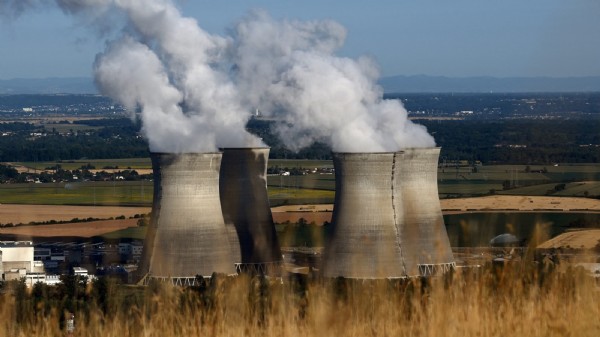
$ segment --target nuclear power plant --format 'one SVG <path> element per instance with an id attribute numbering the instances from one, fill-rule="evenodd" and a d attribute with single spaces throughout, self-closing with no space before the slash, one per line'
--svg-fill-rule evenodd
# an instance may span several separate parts
<path id="1" fill-rule="evenodd" d="M 325 249 L 323 264 L 323 275 L 327 277 L 370 278 L 396 278 L 416 276 L 430 276 L 453 268 L 454 262 L 443 220 L 437 189 L 437 166 L 440 148 L 414 148 L 399 152 L 377 153 L 334 153 L 333 157 L 336 174 L 336 194 L 332 221 L 333 233 Z"/>
<path id="2" fill-rule="evenodd" d="M 412 148 L 404 150 L 398 154 L 397 166 L 395 175 L 397 184 L 395 188 L 399 188 L 402 204 L 397 203 L 397 208 L 402 207 L 403 218 L 401 235 L 406 269 L 408 275 L 417 275 L 428 276 L 446 272 L 455 267 L 455 264 L 444 222 L 438 194 L 437 177 L 440 148 Z"/>
<path id="3" fill-rule="evenodd" d="M 197 275 L 208 277 L 214 273 L 232 274 L 236 272 L 249 271 L 267 274 L 281 266 L 282 257 L 268 200 L 266 176 L 269 148 L 224 148 L 222 153 L 151 154 L 154 176 L 154 196 L 151 221 L 139 270 L 146 280 L 154 278 L 182 285 L 194 284 Z M 335 185 L 336 190 L 332 221 L 332 234 L 325 248 L 322 264 L 322 273 L 324 277 L 368 278 L 399 278 L 434 275 L 446 272 L 455 266 L 442 216 L 437 187 L 437 166 L 440 148 L 411 148 L 396 152 L 368 153 L 333 153 L 333 161 L 336 174 Z"/>
<path id="4" fill-rule="evenodd" d="M 328 277 L 367 278 L 398 278 L 406 276 L 400 234 L 402 215 L 402 209 L 395 209 L 394 199 L 400 196 L 394 188 L 396 153 L 333 153 L 336 191 L 332 218 L 333 234 L 325 249 L 323 264 L 323 276 Z"/>
<path id="5" fill-rule="evenodd" d="M 223 217 L 219 192 L 219 176 L 222 153 L 191 153 L 177 154 L 151 153 L 154 182 L 154 190 L 151 222 L 148 229 L 140 266 L 140 276 L 146 280 L 153 279 L 166 280 L 178 285 L 193 285 L 197 275 L 208 277 L 214 273 L 235 274 L 234 259 L 231 253 L 227 231 Z"/>
<path id="6" fill-rule="evenodd" d="M 267 274 L 275 271 L 280 266 L 282 258 L 280 247 L 277 240 L 276 233 L 268 198 L 266 177 L 269 152 L 270 148 L 224 148 L 221 166 L 219 183 L 221 207 L 225 223 L 228 231 L 231 249 L 236 266 L 238 271 L 247 271 Z"/>

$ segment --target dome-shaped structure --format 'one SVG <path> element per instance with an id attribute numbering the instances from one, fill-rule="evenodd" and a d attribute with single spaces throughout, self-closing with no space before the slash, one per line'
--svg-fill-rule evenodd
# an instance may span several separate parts
<path id="1" fill-rule="evenodd" d="M 519 246 L 521 242 L 515 235 L 509 233 L 505 233 L 497 236 L 491 239 L 489 243 L 491 247 Z"/>

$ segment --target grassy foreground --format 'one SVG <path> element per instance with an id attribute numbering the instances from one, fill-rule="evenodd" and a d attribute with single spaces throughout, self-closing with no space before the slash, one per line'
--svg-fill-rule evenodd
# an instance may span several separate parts
<path id="1" fill-rule="evenodd" d="M 20 336 L 64 336 L 64 317 L 67 310 L 75 313 L 75 336 L 317 336 L 598 336 L 600 332 L 600 292 L 595 280 L 574 269 L 564 274 L 544 272 L 516 265 L 503 269 L 490 266 L 429 280 L 379 280 L 355 281 L 339 279 L 324 281 L 296 277 L 283 282 L 256 277 L 240 276 L 233 278 L 216 277 L 199 287 L 185 289 L 153 284 L 145 288 L 130 288 L 116 285 L 113 281 L 95 281 L 93 287 L 78 284 L 73 291 L 64 285 L 52 290 L 39 286 L 29 293 L 18 285 L 0 297 L 0 328 L 3 335 Z"/>

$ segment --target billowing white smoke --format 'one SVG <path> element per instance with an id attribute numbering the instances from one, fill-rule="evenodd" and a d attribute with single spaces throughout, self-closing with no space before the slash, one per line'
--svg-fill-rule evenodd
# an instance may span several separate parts
<path id="1" fill-rule="evenodd" d="M 116 7 L 124 11 L 129 19 L 133 35 L 126 35 L 120 40 L 111 43 L 106 52 L 98 56 L 95 65 L 96 82 L 102 92 L 126 105 L 130 111 L 135 111 L 136 106 L 140 106 L 144 132 L 149 140 L 151 150 L 163 152 L 200 152 L 213 151 L 220 147 L 235 147 L 264 146 L 259 139 L 245 131 L 245 125 L 250 115 L 249 110 L 241 106 L 239 94 L 227 74 L 217 66 L 224 61 L 222 54 L 227 48 L 228 40 L 221 37 L 208 34 L 199 28 L 195 20 L 182 17 L 179 11 L 169 2 L 157 0 L 147 1 L 120 0 L 115 2 Z"/>
<path id="2" fill-rule="evenodd" d="M 401 148 L 434 146 L 435 142 L 422 126 L 414 124 L 407 119 L 407 113 L 398 100 L 382 100 L 383 90 L 376 85 L 377 67 L 368 59 L 354 60 L 335 56 L 334 52 L 342 46 L 345 36 L 345 29 L 337 23 L 329 21 L 309 22 L 286 21 L 280 22 L 275 21 L 262 12 L 255 12 L 237 25 L 234 41 L 235 62 L 238 66 L 237 79 L 240 90 L 245 93 L 248 104 L 283 117 L 286 123 L 279 126 L 279 134 L 288 147 L 297 149 L 309 145 L 316 140 L 327 141 L 335 151 L 356 152 L 396 151 Z"/>
<path id="3" fill-rule="evenodd" d="M 283 121 L 276 130 L 287 146 L 297 150 L 319 140 L 330 144 L 334 151 L 357 152 L 396 151 L 405 147 L 427 147 L 436 145 L 424 127 L 409 122 L 406 111 L 398 101 L 382 100 L 382 89 L 375 84 L 378 73 L 376 66 L 368 59 L 354 60 L 335 56 L 334 52 L 343 45 L 346 32 L 339 24 L 329 21 L 302 22 L 296 21 L 275 21 L 262 11 L 252 13 L 239 22 L 230 36 L 224 37 L 209 34 L 201 29 L 195 20 L 183 17 L 170 0 L 54 0 L 65 12 L 73 14 L 85 13 L 95 18 L 114 9 L 123 12 L 129 24 L 120 39 L 109 43 L 106 51 L 97 57 L 95 65 L 96 82 L 103 93 L 124 104 L 133 114 L 139 106 L 144 131 L 152 151 L 171 152 L 197 152 L 212 151 L 219 147 L 236 147 L 259 146 L 261 141 L 244 130 L 250 111 L 256 108 Z M 13 1 L 0 0 L 3 7 L 9 7 Z"/>

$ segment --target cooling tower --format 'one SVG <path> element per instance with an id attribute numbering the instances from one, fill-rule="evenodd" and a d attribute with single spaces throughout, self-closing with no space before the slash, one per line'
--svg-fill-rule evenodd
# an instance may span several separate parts
<path id="1" fill-rule="evenodd" d="M 333 153 L 333 159 L 336 176 L 336 188 L 335 201 L 332 219 L 332 235 L 326 247 L 323 262 L 323 276 L 328 277 L 365 278 L 397 278 L 406 276 L 403 259 L 403 251 L 401 233 L 402 207 L 398 207 L 397 202 L 401 197 L 395 187 L 395 167 L 398 153 Z"/>
<path id="2" fill-rule="evenodd" d="M 234 262 L 230 252 L 228 239 L 221 209 L 219 191 L 219 172 L 222 157 L 220 153 L 195 153 L 177 154 L 151 153 L 154 176 L 154 190 L 151 222 L 149 226 L 140 267 L 141 276 L 146 275 L 150 278 L 169 280 L 176 284 L 193 284 L 196 275 L 208 277 L 214 272 L 229 274 L 235 274 Z"/>
<path id="3" fill-rule="evenodd" d="M 418 274 L 425 276 L 446 272 L 454 267 L 454 260 L 442 215 L 437 186 L 437 171 L 440 148 L 410 148 L 398 153 L 396 181 L 397 185 L 393 188 L 399 191 L 402 196 L 402 202 L 395 201 L 395 208 L 402 208 L 404 216 L 401 234 L 403 245 L 402 249 L 407 273 L 412 276 Z"/>
<path id="4" fill-rule="evenodd" d="M 219 181 L 221 206 L 225 223 L 228 228 L 230 243 L 234 257 L 239 270 L 248 270 L 266 273 L 279 265 L 282 258 L 280 247 L 277 240 L 276 233 L 268 198 L 266 176 L 269 148 L 224 148 Z"/>

